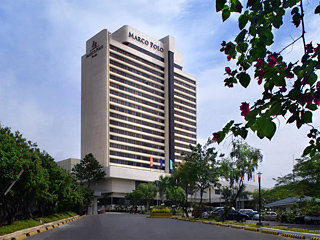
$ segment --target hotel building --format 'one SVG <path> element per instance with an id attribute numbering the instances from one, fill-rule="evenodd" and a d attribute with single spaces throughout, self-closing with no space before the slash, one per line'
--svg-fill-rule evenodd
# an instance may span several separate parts
<path id="1" fill-rule="evenodd" d="M 182 54 L 175 49 L 174 37 L 170 36 L 157 40 L 127 25 L 112 33 L 104 29 L 86 42 L 86 53 L 82 56 L 81 89 L 81 159 L 88 153 L 93 153 L 96 158 L 103 166 L 106 172 L 106 179 L 95 186 L 95 190 L 114 203 L 124 198 L 125 194 L 131 192 L 140 182 L 151 182 L 158 179 L 160 175 L 170 174 L 171 164 L 177 164 L 182 161 L 181 152 L 190 153 L 189 144 L 196 144 L 196 81 L 194 77 L 183 71 Z"/>

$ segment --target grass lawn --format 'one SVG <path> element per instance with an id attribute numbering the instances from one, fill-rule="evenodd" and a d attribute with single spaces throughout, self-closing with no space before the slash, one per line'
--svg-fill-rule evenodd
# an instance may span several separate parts
<path id="1" fill-rule="evenodd" d="M 257 227 L 255 228 L 265 227 L 277 230 L 283 230 L 288 231 L 305 233 L 316 234 L 320 234 L 320 231 L 314 230 L 302 229 L 296 228 L 292 228 L 277 226 L 257 226 L 256 224 L 250 223 L 245 223 L 230 221 L 226 221 L 222 222 L 219 223 L 222 223 L 227 224 L 238 225 L 246 227 Z M 212 222 L 218 222 L 215 220 L 201 219 L 189 218 L 190 221 L 195 220 L 196 220 L 209 223 Z M 172 217 L 175 219 L 184 219 L 184 217 Z M 185 218 L 186 220 L 188 219 L 186 218 Z"/>
<path id="2" fill-rule="evenodd" d="M 63 219 L 78 215 L 76 213 L 69 211 L 68 212 L 58 213 L 50 215 L 45 217 L 41 217 L 39 218 L 26 220 L 16 221 L 13 224 L 9 225 L 1 226 L 0 229 L 0 236 L 20 230 L 36 226 L 40 225 L 44 223 L 47 223 Z"/>

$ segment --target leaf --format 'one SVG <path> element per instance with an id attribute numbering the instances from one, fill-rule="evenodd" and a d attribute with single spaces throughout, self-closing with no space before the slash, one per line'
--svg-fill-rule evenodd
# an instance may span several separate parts
<path id="1" fill-rule="evenodd" d="M 226 125 L 223 129 L 224 132 L 227 133 L 228 133 L 230 129 L 234 122 L 232 119 L 227 125 L 226 123 Z"/>
<path id="2" fill-rule="evenodd" d="M 272 106 L 270 110 L 270 115 L 279 115 L 281 112 L 281 103 L 278 101 L 276 101 Z"/>
<path id="3" fill-rule="evenodd" d="M 219 131 L 218 134 L 220 134 L 220 136 L 218 140 L 217 141 L 218 144 L 222 142 L 225 137 L 225 133 L 223 131 Z"/>
<path id="4" fill-rule="evenodd" d="M 282 19 L 282 15 L 281 14 L 277 14 L 273 21 L 273 26 L 276 28 L 280 28 L 283 23 Z"/>
<path id="5" fill-rule="evenodd" d="M 243 53 L 246 52 L 247 48 L 248 50 L 248 43 L 242 42 L 244 43 L 240 43 L 236 48 L 236 49 L 239 53 Z"/>
<path id="6" fill-rule="evenodd" d="M 307 104 L 306 107 L 307 108 L 313 111 L 317 110 L 318 108 L 316 104 Z"/>
<path id="7" fill-rule="evenodd" d="M 235 39 L 236 44 L 237 43 L 241 43 L 244 42 L 245 35 L 247 34 L 247 30 L 245 29 L 243 30 L 239 33 Z"/>
<path id="8" fill-rule="evenodd" d="M 276 124 L 270 119 L 266 119 L 263 130 L 265 136 L 270 140 L 271 140 L 275 133 L 276 129 Z"/>
<path id="9" fill-rule="evenodd" d="M 317 6 L 315 10 L 315 14 L 320 14 L 320 5 L 318 6 Z"/>
<path id="10" fill-rule="evenodd" d="M 317 74 L 313 73 L 309 76 L 308 82 L 311 86 L 312 85 L 316 82 L 318 78 Z"/>
<path id="11" fill-rule="evenodd" d="M 237 77 L 238 78 L 241 85 L 245 88 L 247 88 L 248 84 L 249 85 L 251 78 L 250 80 L 250 76 L 247 73 L 243 72 L 242 72 L 238 74 Z"/>
<path id="12" fill-rule="evenodd" d="M 226 0 L 216 0 L 216 11 L 218 12 L 222 10 L 226 2 Z"/>
<path id="13" fill-rule="evenodd" d="M 230 10 L 228 8 L 224 8 L 222 14 L 223 23 L 226 19 L 227 20 L 230 16 Z"/>
<path id="14" fill-rule="evenodd" d="M 239 25 L 239 29 L 242 30 L 246 25 L 248 21 L 248 16 L 246 11 L 244 14 L 240 15 L 238 19 Z"/>
<path id="15" fill-rule="evenodd" d="M 305 156 L 309 154 L 311 152 L 312 146 L 309 146 L 305 148 L 303 152 L 303 156 Z"/>
<path id="16" fill-rule="evenodd" d="M 304 111 L 306 112 L 302 112 L 301 117 L 302 122 L 305 123 L 312 123 L 312 114 L 313 116 L 312 112 L 308 111 Z"/>
<path id="17" fill-rule="evenodd" d="M 245 128 L 241 128 L 239 131 L 239 135 L 244 139 L 246 139 L 248 132 L 249 131 Z"/>

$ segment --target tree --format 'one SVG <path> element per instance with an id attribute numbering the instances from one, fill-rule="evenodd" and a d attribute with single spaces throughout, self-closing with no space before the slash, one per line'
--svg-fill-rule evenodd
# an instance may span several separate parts
<path id="1" fill-rule="evenodd" d="M 155 199 L 157 191 L 157 187 L 152 183 L 147 183 L 149 184 L 140 184 L 137 189 L 136 191 L 140 191 L 141 192 L 142 200 L 146 205 L 146 208 L 149 208 L 152 200 L 153 201 Z"/>
<path id="2" fill-rule="evenodd" d="M 320 153 L 316 153 L 313 157 L 306 156 L 295 160 L 297 161 L 293 168 L 293 173 L 288 174 L 282 177 L 275 179 L 277 181 L 274 188 L 270 191 L 276 193 L 283 198 L 287 195 L 290 196 L 301 196 L 320 197 L 320 174 L 319 170 L 320 160 Z"/>
<path id="3" fill-rule="evenodd" d="M 0 212 L 0 224 L 5 223 L 11 224 L 16 218 L 19 212 L 20 218 L 29 218 L 43 215 L 63 210 L 77 210 L 86 203 L 86 196 L 82 188 L 73 176 L 60 168 L 49 154 L 39 149 L 36 144 L 26 139 L 18 132 L 12 133 L 9 127 L 3 127 L 0 124 Z"/>
<path id="4" fill-rule="evenodd" d="M 164 198 L 168 191 L 170 186 L 170 177 L 168 176 L 162 176 L 162 174 L 159 178 L 159 180 L 155 181 L 155 183 L 158 187 L 158 191 L 160 196 L 161 202 L 164 203 Z"/>
<path id="5" fill-rule="evenodd" d="M 138 205 L 142 203 L 142 192 L 138 190 L 134 190 L 130 193 L 126 194 L 126 198 L 130 200 L 133 206 L 132 208 L 136 213 L 137 207 Z"/>
<path id="6" fill-rule="evenodd" d="M 175 186 L 171 186 L 167 191 L 166 197 L 167 195 L 167 200 L 169 200 L 173 205 L 182 206 L 184 203 L 186 198 L 186 194 L 184 190 L 180 187 Z"/>
<path id="7" fill-rule="evenodd" d="M 221 189 L 226 201 L 232 203 L 233 206 L 236 207 L 236 201 L 244 191 L 244 180 L 245 176 L 248 180 L 252 179 L 254 171 L 256 170 L 263 157 L 259 149 L 256 149 L 248 145 L 247 143 L 239 141 L 234 141 L 232 150 L 230 154 L 230 158 L 226 158 L 221 161 L 220 169 L 222 177 L 228 182 L 228 186 L 221 187 Z"/>
<path id="8" fill-rule="evenodd" d="M 192 168 L 196 175 L 196 190 L 200 192 L 200 205 L 202 204 L 203 194 L 207 188 L 213 185 L 217 187 L 219 179 L 218 162 L 216 158 L 218 154 L 215 150 L 215 148 L 209 146 L 214 142 L 210 139 L 208 139 L 207 143 L 203 146 L 199 143 L 195 146 L 190 145 L 191 153 L 184 155 L 185 164 L 188 164 Z"/>
<path id="9" fill-rule="evenodd" d="M 248 0 L 244 6 L 239 0 L 216 0 L 216 11 L 222 11 L 222 21 L 227 20 L 232 13 L 240 13 L 238 18 L 239 32 L 234 40 L 227 43 L 223 40 L 221 51 L 226 54 L 228 61 L 235 59 L 236 63 L 236 69 L 225 68 L 227 77 L 224 81 L 227 87 L 232 87 L 239 82 L 245 89 L 255 77 L 259 85 L 263 84 L 263 91 L 260 98 L 250 106 L 248 102 L 242 102 L 240 109 L 245 123 L 235 124 L 232 119 L 222 130 L 213 134 L 213 139 L 220 143 L 230 132 L 235 136 L 240 136 L 245 139 L 249 130 L 253 131 L 261 139 L 266 137 L 271 140 L 275 133 L 277 127 L 275 122 L 279 116 L 284 118 L 288 124 L 295 122 L 298 129 L 305 124 L 311 127 L 309 135 L 310 141 L 303 154 L 313 156 L 320 148 L 320 131 L 313 126 L 313 114 L 320 106 L 320 84 L 317 73 L 320 68 L 320 44 L 306 43 L 305 14 L 302 0 Z M 276 52 L 272 52 L 274 45 L 274 32 L 282 27 L 285 15 L 292 13 L 292 23 L 297 28 L 301 28 L 301 34 L 289 44 Z M 298 42 L 302 43 L 303 53 L 300 61 L 293 62 L 285 61 L 284 57 L 281 55 L 286 48 Z M 320 4 L 315 9 L 314 14 L 320 14 Z M 254 71 L 254 76 L 249 75 L 250 71 Z"/>
<path id="10" fill-rule="evenodd" d="M 185 202 L 183 206 L 184 211 L 187 217 L 188 217 L 188 210 L 187 212 L 188 206 L 188 194 L 192 194 L 195 191 L 196 187 L 197 179 L 198 181 L 197 173 L 194 169 L 193 165 L 187 162 L 182 165 L 176 168 L 173 172 L 171 176 L 171 184 L 176 186 L 180 186 L 185 192 L 186 197 L 185 198 Z"/>
<path id="11" fill-rule="evenodd" d="M 80 163 L 76 164 L 72 170 L 72 174 L 79 180 L 81 184 L 86 184 L 89 188 L 92 183 L 93 183 L 97 182 L 105 178 L 105 173 L 103 169 L 103 166 L 97 161 L 92 153 L 88 153 L 80 162 Z"/>

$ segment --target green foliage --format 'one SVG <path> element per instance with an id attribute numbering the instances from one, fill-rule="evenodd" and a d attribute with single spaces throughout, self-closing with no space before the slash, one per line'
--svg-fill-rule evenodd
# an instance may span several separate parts
<path id="1" fill-rule="evenodd" d="M 10 225 L 8 225 L 0 227 L 0 235 L 4 235 L 7 234 L 24 229 L 40 225 L 42 224 L 39 221 L 31 219 L 32 220 L 27 220 L 17 221 Z"/>
<path id="2" fill-rule="evenodd" d="M 170 186 L 170 177 L 168 176 L 162 176 L 162 174 L 159 178 L 159 180 L 155 181 L 154 184 L 157 185 L 159 194 L 162 202 L 164 202 L 164 198 L 167 193 Z"/>
<path id="3" fill-rule="evenodd" d="M 169 200 L 173 205 L 182 206 L 183 206 L 184 203 L 186 199 L 186 194 L 184 190 L 180 187 L 174 186 L 172 186 L 168 189 L 167 194 L 167 200 Z"/>
<path id="4" fill-rule="evenodd" d="M 278 200 L 288 197 L 292 196 L 307 196 L 319 198 L 320 196 L 320 171 L 319 167 L 320 163 L 320 153 L 316 153 L 313 157 L 308 157 L 306 156 L 295 160 L 298 162 L 294 165 L 293 172 L 282 177 L 275 179 L 277 182 L 274 188 L 270 190 L 265 191 L 262 195 L 263 200 L 265 198 L 267 203 Z"/>
<path id="5" fill-rule="evenodd" d="M 36 144 L 26 140 L 19 132 L 12 133 L 10 128 L 0 126 L 0 190 L 1 188 L 0 208 L 2 213 L 0 216 L 0 224 L 13 222 L 18 212 L 25 218 L 31 217 L 35 214 L 41 215 L 63 210 L 77 210 L 85 203 L 85 197 L 81 188 L 74 177 L 61 168 L 55 163 L 53 158 L 47 153 L 38 149 Z M 9 187 L 13 183 L 12 188 L 5 194 Z"/>
<path id="6" fill-rule="evenodd" d="M 58 214 L 51 215 L 44 217 L 35 219 L 23 220 L 14 222 L 13 224 L 0 227 L 0 235 L 3 235 L 11 233 L 17 231 L 41 225 L 40 219 L 42 222 L 43 223 L 47 223 L 71 217 L 77 215 L 76 213 L 68 211 L 69 212 L 56 213 Z"/>
<path id="7" fill-rule="evenodd" d="M 97 161 L 92 153 L 88 153 L 80 162 L 80 163 L 76 164 L 72 170 L 72 174 L 83 184 L 87 184 L 88 188 L 93 183 L 97 182 L 105 178 L 105 173 L 103 169 L 103 166 Z"/>
<path id="8" fill-rule="evenodd" d="M 261 163 L 263 157 L 259 149 L 253 148 L 246 143 L 239 141 L 234 141 L 232 150 L 230 154 L 230 158 L 226 158 L 221 161 L 220 168 L 221 175 L 230 185 L 220 188 L 221 192 L 226 201 L 226 202 L 230 202 L 235 206 L 236 201 L 244 191 L 245 187 L 243 182 L 245 177 L 250 180 L 253 176 L 253 172 L 257 169 L 259 163 Z"/>
<path id="9" fill-rule="evenodd" d="M 160 206 L 161 207 L 156 207 L 152 208 L 152 213 L 171 213 L 171 210 L 170 209 L 166 207 Z"/>
<path id="10" fill-rule="evenodd" d="M 201 204 L 204 191 L 211 186 L 215 186 L 219 185 L 218 180 L 219 182 L 219 176 L 218 165 L 219 163 L 216 158 L 218 154 L 215 150 L 215 148 L 210 146 L 214 142 L 209 138 L 207 142 L 203 147 L 200 143 L 195 146 L 190 145 L 191 153 L 184 155 L 184 161 L 185 159 L 184 167 L 182 167 L 182 171 L 189 171 L 189 169 L 192 169 L 195 182 L 189 185 L 194 186 L 195 190 L 200 192 L 200 206 Z"/>
<path id="11" fill-rule="evenodd" d="M 255 78 L 258 84 L 263 86 L 263 91 L 260 98 L 248 108 L 240 107 L 245 123 L 228 123 L 224 129 L 214 134 L 214 138 L 219 144 L 230 132 L 235 136 L 240 136 L 245 139 L 249 130 L 253 132 L 261 139 L 265 138 L 272 139 L 277 129 L 275 121 L 280 116 L 289 124 L 294 122 L 299 130 L 304 124 L 311 127 L 309 135 L 310 141 L 302 154 L 313 156 L 320 148 L 320 131 L 312 125 L 314 118 L 313 112 L 317 111 L 320 104 L 320 81 L 318 81 L 318 72 L 320 68 L 320 44 L 306 43 L 305 35 L 306 31 L 304 26 L 305 16 L 302 0 L 277 1 L 273 0 L 248 0 L 246 5 L 237 0 L 216 0 L 216 11 L 222 11 L 222 20 L 226 21 L 233 12 L 239 13 L 238 21 L 239 31 L 234 40 L 229 42 L 223 41 L 221 50 L 227 57 L 228 61 L 234 59 L 237 65 L 235 69 L 226 68 L 227 77 L 224 81 L 226 86 L 232 87 L 239 82 L 246 89 Z M 291 14 L 292 23 L 296 28 L 301 27 L 301 35 L 295 39 L 287 46 L 276 52 L 272 52 L 275 32 L 280 30 L 283 25 L 283 21 L 289 19 L 285 15 Z M 300 61 L 294 62 L 286 62 L 281 54 L 288 47 L 294 44 L 300 40 L 304 50 Z M 320 4 L 315 9 L 314 14 L 320 14 Z M 249 75 L 250 70 L 254 71 L 254 76 Z M 219 134 L 219 138 L 217 138 L 215 134 Z"/>
<path id="12" fill-rule="evenodd" d="M 126 195 L 126 198 L 129 199 L 134 206 L 135 207 L 138 205 L 142 204 L 146 205 L 147 208 L 151 207 L 150 206 L 151 201 L 156 197 L 157 190 L 158 190 L 154 183 L 149 183 L 147 184 L 141 184 L 136 188 L 138 189 L 134 190 Z"/>

